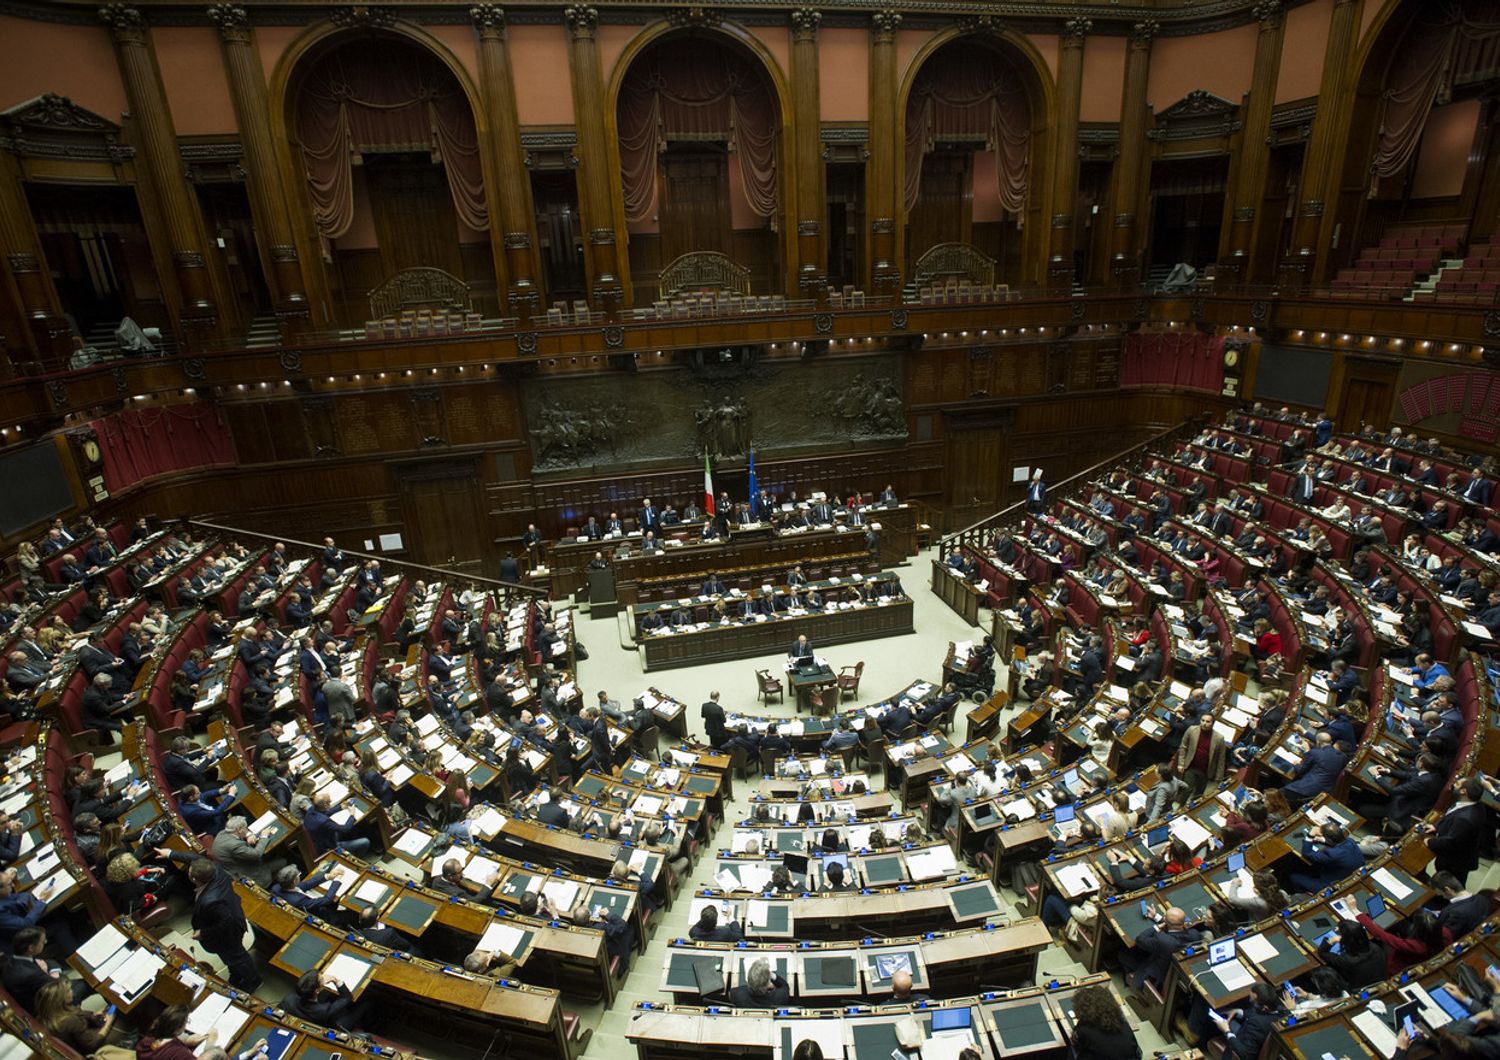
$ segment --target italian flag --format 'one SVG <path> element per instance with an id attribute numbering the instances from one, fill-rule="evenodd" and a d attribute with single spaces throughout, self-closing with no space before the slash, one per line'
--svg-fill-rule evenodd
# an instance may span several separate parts
<path id="1" fill-rule="evenodd" d="M 705 448 L 704 467 L 704 492 L 705 496 L 704 509 L 707 516 L 711 517 L 715 515 L 715 498 L 708 452 Z"/>

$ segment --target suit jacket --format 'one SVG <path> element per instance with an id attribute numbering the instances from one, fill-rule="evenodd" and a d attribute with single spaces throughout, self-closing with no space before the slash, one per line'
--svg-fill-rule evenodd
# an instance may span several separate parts
<path id="1" fill-rule="evenodd" d="M 1305 845 L 1301 855 L 1309 864 L 1313 874 L 1321 880 L 1320 887 L 1343 878 L 1365 864 L 1365 856 L 1353 838 L 1347 838 L 1334 846 L 1319 845 L 1314 849 Z"/>
<path id="2" fill-rule="evenodd" d="M 1206 774 L 1210 782 L 1216 782 L 1222 778 L 1225 771 L 1227 756 L 1227 748 L 1223 735 L 1211 726 L 1211 740 Z M 1199 750 L 1202 726 L 1195 725 L 1187 731 L 1182 740 L 1177 757 L 1177 767 L 1180 774 L 1191 766 Z"/>
<path id="3" fill-rule="evenodd" d="M 162 771 L 172 790 L 176 791 L 190 784 L 197 786 L 203 791 L 212 787 L 213 783 L 206 773 L 185 756 L 170 752 L 162 758 Z"/>
<path id="4" fill-rule="evenodd" d="M 1174 953 L 1199 941 L 1201 936 L 1199 931 L 1188 928 L 1172 931 L 1149 927 L 1134 938 L 1134 947 L 1146 959 L 1138 967 L 1134 980 L 1137 986 L 1148 980 L 1158 985 L 1163 984 Z"/>
<path id="5" fill-rule="evenodd" d="M 1465 500 L 1480 506 L 1488 506 L 1492 491 L 1492 483 L 1487 479 L 1477 475 L 1472 477 L 1466 485 L 1462 495 Z"/>
<path id="6" fill-rule="evenodd" d="M 1457 939 L 1478 927 L 1493 911 L 1495 902 L 1489 893 L 1481 892 L 1453 901 L 1438 913 L 1439 925 L 1449 930 L 1453 938 Z"/>
<path id="7" fill-rule="evenodd" d="M 1321 793 L 1332 791 L 1335 784 L 1348 762 L 1348 757 L 1333 746 L 1311 748 L 1299 764 L 1293 780 L 1283 788 L 1283 794 L 1303 800 L 1307 800 Z"/>
<path id="8" fill-rule="evenodd" d="M 1451 807 L 1436 823 L 1435 832 L 1426 839 L 1427 846 L 1436 856 L 1436 870 L 1452 872 L 1462 881 L 1469 872 L 1478 868 L 1485 830 L 1488 826 L 1488 810 L 1482 803 Z"/>
<path id="9" fill-rule="evenodd" d="M 1397 782 L 1391 793 L 1387 814 L 1390 819 L 1404 823 L 1411 818 L 1423 815 L 1433 807 L 1442 789 L 1444 781 L 1442 776 L 1435 772 L 1412 770 L 1394 770 L 1391 775 Z"/>

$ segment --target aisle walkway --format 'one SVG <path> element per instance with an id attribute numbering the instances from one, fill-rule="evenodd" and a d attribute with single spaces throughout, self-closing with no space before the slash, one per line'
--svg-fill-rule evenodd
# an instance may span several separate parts
<path id="1" fill-rule="evenodd" d="M 782 670 L 780 655 L 648 674 L 642 673 L 635 654 L 619 648 L 615 619 L 592 620 L 580 614 L 576 634 L 587 646 L 591 657 L 578 667 L 586 700 L 601 688 L 623 702 L 648 686 L 657 687 L 688 704 L 688 732 L 701 732 L 698 706 L 716 688 L 726 708 L 775 717 L 791 717 L 796 713 L 783 703 L 761 706 L 754 697 L 754 672 L 759 669 Z M 863 660 L 866 664 L 857 703 L 873 703 L 900 690 L 917 678 L 937 681 L 949 642 L 974 639 L 982 630 L 969 626 L 931 592 L 927 584 L 932 553 L 923 553 L 898 572 L 914 602 L 915 634 L 832 647 L 821 652 L 835 668 Z M 590 1060 L 615 1060 L 634 1055 L 634 1048 L 625 1037 L 634 1007 L 641 1002 L 667 1003 L 672 999 L 659 988 L 669 940 L 688 935 L 690 895 L 700 887 L 712 885 L 718 850 L 727 847 L 732 823 L 747 818 L 756 781 L 737 781 L 735 798 L 726 808 L 726 823 L 690 875 L 672 909 L 665 912 L 644 954 L 638 954 L 612 1008 L 584 1007 L 584 1023 L 595 1031 L 584 1056 Z M 1062 948 L 1054 945 L 1039 956 L 1040 978 L 1087 974 Z M 1163 1041 L 1150 1026 L 1142 1028 L 1139 1039 L 1146 1055 Z M 974 704 L 966 702 L 955 721 L 955 734 L 962 735 L 966 713 Z M 1012 910 L 1015 894 L 1001 890 L 1001 902 Z M 857 701 L 845 700 L 840 709 L 851 709 Z"/>

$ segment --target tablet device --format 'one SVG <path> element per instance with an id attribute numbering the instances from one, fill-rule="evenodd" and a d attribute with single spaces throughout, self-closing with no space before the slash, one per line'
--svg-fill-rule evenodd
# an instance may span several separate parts
<path id="1" fill-rule="evenodd" d="M 1369 896 L 1366 902 L 1366 910 L 1369 916 L 1373 919 L 1378 919 L 1386 910 L 1386 906 L 1382 896 L 1377 893 Z"/>
<path id="2" fill-rule="evenodd" d="M 1241 851 L 1236 851 L 1229 855 L 1226 862 L 1226 867 L 1230 873 L 1239 873 L 1245 866 L 1245 854 Z"/>
<path id="3" fill-rule="evenodd" d="M 1429 995 L 1440 1008 L 1451 1018 L 1455 1020 L 1461 1020 L 1470 1018 L 1470 1012 L 1443 986 L 1437 986 L 1428 990 Z"/>
<path id="4" fill-rule="evenodd" d="M 1415 1000 L 1407 1000 L 1391 1009 L 1392 1029 L 1399 1034 L 1403 1029 L 1407 1029 L 1409 1035 L 1415 1037 L 1414 1027 L 1409 1026 L 1420 1013 L 1420 1002 Z"/>
<path id="5" fill-rule="evenodd" d="M 804 854 L 787 852 L 782 854 L 782 865 L 793 875 L 799 875 L 806 876 L 809 858 Z"/>

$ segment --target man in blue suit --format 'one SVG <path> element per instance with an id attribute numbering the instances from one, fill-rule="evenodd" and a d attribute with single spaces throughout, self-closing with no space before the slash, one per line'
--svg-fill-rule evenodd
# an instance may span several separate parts
<path id="1" fill-rule="evenodd" d="M 1039 513 L 1044 509 L 1046 493 L 1046 485 L 1042 478 L 1042 469 L 1036 468 L 1027 489 L 1027 500 L 1028 508 L 1034 513 Z"/>
<path id="2" fill-rule="evenodd" d="M 1333 745 L 1331 736 L 1326 732 L 1321 732 L 1316 735 L 1314 747 L 1309 750 L 1297 767 L 1293 780 L 1280 790 L 1294 810 L 1319 794 L 1332 792 L 1335 784 L 1348 762 L 1348 756 Z"/>
<path id="3" fill-rule="evenodd" d="M 1316 837 L 1310 835 L 1304 838 L 1301 854 L 1310 868 L 1291 872 L 1288 876 L 1288 887 L 1290 891 L 1313 893 L 1345 877 L 1363 865 L 1365 856 L 1354 839 L 1349 836 L 1341 824 L 1330 821 L 1321 825 Z"/>
<path id="4" fill-rule="evenodd" d="M 1492 489 L 1492 483 L 1481 473 L 1473 472 L 1464 488 L 1462 495 L 1463 500 L 1476 506 L 1485 507 L 1489 506 Z"/>

